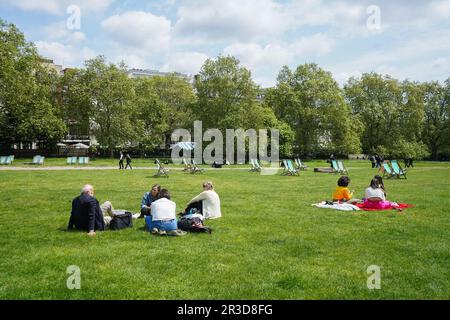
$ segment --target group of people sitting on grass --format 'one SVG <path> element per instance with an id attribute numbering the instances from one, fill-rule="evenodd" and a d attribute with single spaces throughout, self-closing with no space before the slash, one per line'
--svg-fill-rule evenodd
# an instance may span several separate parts
<path id="1" fill-rule="evenodd" d="M 399 207 L 397 203 L 388 201 L 386 200 L 387 195 L 383 180 L 381 176 L 377 175 L 370 181 L 369 186 L 365 190 L 365 194 L 363 200 L 355 199 L 353 196 L 355 191 L 350 191 L 348 187 L 350 183 L 350 179 L 348 176 L 344 176 L 340 177 L 337 183 L 337 187 L 333 193 L 333 202 L 359 204 L 361 208 L 376 210 L 382 210 Z"/>
<path id="2" fill-rule="evenodd" d="M 177 220 L 176 213 L 176 203 L 171 200 L 171 196 L 169 190 L 162 188 L 157 184 L 152 187 L 150 191 L 145 193 L 142 199 L 140 213 L 133 215 L 133 219 L 144 218 L 147 229 L 154 234 L 181 235 L 186 234 L 179 230 L 180 221 Z M 113 218 L 117 215 L 123 214 L 124 210 L 114 210 L 112 203 L 108 201 L 100 205 L 98 200 L 94 196 L 95 191 L 93 185 L 85 185 L 82 190 L 81 194 L 72 201 L 72 207 L 68 230 L 75 229 L 87 231 L 90 236 L 96 235 L 96 231 L 103 231 L 109 226 Z M 221 212 L 220 199 L 218 195 L 214 190 L 213 182 L 208 181 L 203 183 L 203 191 L 189 202 L 184 212 L 180 213 L 181 216 L 187 216 L 197 218 L 201 221 L 205 219 L 215 219 L 221 217 Z"/>

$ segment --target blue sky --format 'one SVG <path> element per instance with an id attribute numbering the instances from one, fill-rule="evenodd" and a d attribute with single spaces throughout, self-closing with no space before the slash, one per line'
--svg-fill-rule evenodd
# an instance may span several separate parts
<path id="1" fill-rule="evenodd" d="M 84 60 L 103 54 L 112 62 L 125 61 L 129 67 L 158 69 L 164 71 L 175 71 L 192 74 L 198 73 L 205 59 L 228 54 L 236 56 L 242 64 L 251 70 L 254 80 L 263 87 L 274 86 L 277 75 L 284 64 L 293 68 L 305 62 L 314 62 L 332 73 L 341 85 L 350 77 L 373 71 L 391 75 L 401 80 L 406 79 L 421 81 L 444 80 L 450 77 L 450 0 L 410 1 L 401 0 L 389 1 L 266 0 L 164 0 L 154 1 L 132 0 L 0 0 L 0 17 L 17 25 L 36 46 L 41 54 L 66 67 L 81 67 Z M 74 4 L 80 11 L 80 28 L 67 28 L 67 21 L 75 21 L 67 9 Z"/>

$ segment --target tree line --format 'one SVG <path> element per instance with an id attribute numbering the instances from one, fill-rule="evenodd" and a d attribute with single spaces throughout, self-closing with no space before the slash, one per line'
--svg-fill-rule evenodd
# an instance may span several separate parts
<path id="1" fill-rule="evenodd" d="M 111 155 L 116 149 L 138 150 L 142 154 L 151 154 L 162 144 L 170 142 L 171 133 L 178 128 L 191 129 L 195 120 L 203 120 L 203 128 L 213 128 L 224 129 L 278 129 L 280 133 L 280 154 L 284 157 L 299 155 L 303 157 L 318 157 L 330 154 L 341 155 L 365 153 L 404 158 L 448 159 L 450 152 L 450 77 L 443 83 L 436 81 L 422 83 L 408 80 L 400 81 L 389 76 L 375 73 L 366 73 L 359 77 L 351 77 L 341 89 L 330 73 L 312 63 L 299 65 L 294 71 L 285 66 L 278 74 L 276 86 L 262 90 L 252 79 L 251 73 L 233 56 L 221 56 L 206 61 L 197 76 L 193 85 L 186 80 L 173 75 L 148 78 L 129 78 L 126 65 L 108 63 L 103 55 L 87 61 L 83 68 L 67 70 L 62 76 L 44 65 L 33 43 L 27 42 L 22 32 L 13 25 L 0 19 L 0 144 L 3 151 L 20 142 L 38 142 L 48 149 L 52 149 L 75 126 L 78 131 L 94 135 L 101 147 Z"/>

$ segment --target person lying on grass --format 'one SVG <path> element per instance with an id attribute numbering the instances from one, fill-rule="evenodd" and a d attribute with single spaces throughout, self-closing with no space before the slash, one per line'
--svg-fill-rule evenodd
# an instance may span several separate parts
<path id="1" fill-rule="evenodd" d="M 104 231 L 109 225 L 115 213 L 111 202 L 107 201 L 100 206 L 98 201 L 94 196 L 95 191 L 92 185 L 87 184 L 82 188 L 81 195 L 75 198 L 72 202 L 72 207 L 71 214 L 68 226 L 68 230 L 72 230 L 75 226 L 76 229 L 81 230 L 88 231 L 88 235 L 92 236 L 96 234 L 95 231 Z"/>
<path id="2" fill-rule="evenodd" d="M 212 182 L 208 181 L 203 183 L 203 191 L 198 195 L 188 202 L 185 212 L 189 212 L 192 209 L 197 209 L 197 213 L 198 212 L 203 215 L 205 219 L 215 219 L 221 217 L 221 207 L 219 195 L 214 191 L 214 187 Z"/>
<path id="3" fill-rule="evenodd" d="M 145 220 L 147 228 L 149 231 L 155 234 L 166 235 L 183 235 L 186 233 L 178 230 L 176 215 L 176 206 L 175 202 L 171 201 L 171 197 L 169 191 L 166 189 L 162 189 L 159 193 L 157 199 L 151 203 L 150 210 L 150 214 L 145 216 Z"/>
<path id="4" fill-rule="evenodd" d="M 334 192 L 333 193 L 333 202 L 346 202 L 350 201 L 353 197 L 354 192 L 349 190 L 348 186 L 350 182 L 350 178 L 347 176 L 343 176 L 338 179 L 337 186 Z"/>

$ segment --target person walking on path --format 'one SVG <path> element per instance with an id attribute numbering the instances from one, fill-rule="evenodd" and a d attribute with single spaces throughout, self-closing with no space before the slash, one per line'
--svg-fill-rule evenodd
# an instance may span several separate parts
<path id="1" fill-rule="evenodd" d="M 120 152 L 119 165 L 119 170 L 124 169 L 124 156 L 122 151 Z"/>
<path id="2" fill-rule="evenodd" d="M 125 169 L 129 168 L 128 167 L 132 170 L 132 168 L 131 164 L 132 160 L 129 154 L 127 152 L 126 159 L 126 164 Z"/>

